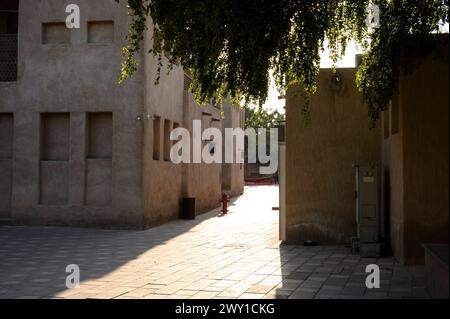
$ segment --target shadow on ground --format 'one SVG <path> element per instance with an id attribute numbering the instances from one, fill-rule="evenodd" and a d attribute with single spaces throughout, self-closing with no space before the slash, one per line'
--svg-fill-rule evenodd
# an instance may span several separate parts
<path id="1" fill-rule="evenodd" d="M 341 246 L 321 246 L 311 247 L 284 245 L 280 243 L 278 235 L 278 212 L 271 209 L 278 206 L 278 188 L 274 186 L 246 186 L 244 196 L 231 200 L 230 213 L 219 217 L 220 209 L 198 216 L 196 220 L 177 220 L 145 231 L 84 229 L 49 227 L 0 226 L 0 298 L 152 298 L 156 299 L 165 298 L 290 298 L 427 298 L 428 294 L 425 288 L 425 272 L 423 267 L 405 267 L 395 262 L 393 258 L 364 259 L 350 253 L 348 248 Z M 380 267 L 380 288 L 375 290 L 365 288 L 365 265 L 374 263 Z M 66 289 L 67 264 L 76 264 L 80 267 L 81 285 L 79 289 Z"/>
<path id="2" fill-rule="evenodd" d="M 147 230 L 115 230 L 51 227 L 0 226 L 0 272 L 1 276 L 0 285 L 0 298 L 16 298 L 55 297 L 60 292 L 66 290 L 66 279 L 69 274 L 65 272 L 67 264 L 77 264 L 80 268 L 80 277 L 82 282 L 101 278 L 132 261 L 149 250 L 164 246 L 167 242 L 188 231 L 209 218 L 217 218 L 218 210 L 198 216 L 196 220 L 179 220 Z"/>

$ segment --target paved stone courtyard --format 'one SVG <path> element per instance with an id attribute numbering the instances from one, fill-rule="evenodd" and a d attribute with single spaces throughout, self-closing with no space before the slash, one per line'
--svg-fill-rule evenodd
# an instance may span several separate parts
<path id="1" fill-rule="evenodd" d="M 364 259 L 350 253 L 348 247 L 324 246 L 309 247 L 280 245 L 278 238 L 278 211 L 273 211 L 272 207 L 277 205 L 278 188 L 273 186 L 257 186 L 245 188 L 245 195 L 233 201 L 230 214 L 221 217 L 218 209 L 203 215 L 192 221 L 179 220 L 145 231 L 108 230 L 47 227 L 22 227 L 0 226 L 0 298 L 225 298 L 392 298 L 429 297 L 425 287 L 424 267 L 405 267 L 395 263 L 392 258 Z M 368 290 L 365 285 L 365 266 L 372 263 L 379 264 L 381 271 L 381 288 Z M 67 264 L 79 264 L 81 281 L 79 289 L 67 289 L 65 285 Z"/>

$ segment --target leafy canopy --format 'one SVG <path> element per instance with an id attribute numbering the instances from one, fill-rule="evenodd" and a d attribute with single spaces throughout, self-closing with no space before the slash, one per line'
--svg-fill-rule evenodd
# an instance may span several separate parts
<path id="1" fill-rule="evenodd" d="M 285 114 L 280 113 L 276 110 L 266 109 L 262 107 L 257 107 L 249 105 L 244 105 L 245 115 L 245 121 L 244 128 L 252 128 L 256 129 L 261 128 L 267 128 L 265 129 L 275 128 L 282 124 L 285 120 Z"/>
<path id="2" fill-rule="evenodd" d="M 270 139 L 270 129 L 280 127 L 285 121 L 285 115 L 276 110 L 270 109 L 266 109 L 262 107 L 253 106 L 248 104 L 244 106 L 245 114 L 245 119 L 244 128 L 246 129 L 251 128 L 258 132 L 258 129 L 262 128 L 266 129 L 266 141 Z M 248 163 L 248 139 L 245 137 L 244 158 L 246 159 L 245 162 Z M 270 147 L 271 147 L 270 143 L 266 143 L 266 154 L 270 154 L 271 150 Z M 256 146 L 258 147 L 260 141 L 259 137 L 256 142 Z"/>
<path id="3" fill-rule="evenodd" d="M 326 42 L 329 48 L 332 60 L 336 63 L 345 51 L 346 44 L 353 39 L 363 47 L 365 55 L 357 74 L 357 84 L 369 108 L 369 116 L 374 124 L 379 117 L 379 112 L 385 109 L 394 91 L 400 67 L 399 61 L 406 44 L 412 36 L 423 38 L 439 30 L 440 23 L 448 21 L 448 0 L 344 0 L 143 0 L 128 0 L 129 13 L 132 17 L 126 46 L 123 50 L 122 81 L 137 71 L 136 53 L 140 50 L 150 17 L 158 30 L 152 54 L 159 57 L 159 73 L 162 65 L 161 57 L 164 52 L 169 54 L 171 63 L 179 62 L 190 71 L 193 81 L 191 89 L 199 103 L 205 103 L 213 98 L 220 100 L 228 96 L 235 100 L 261 104 L 268 98 L 269 72 L 273 70 L 276 83 L 282 93 L 292 82 L 301 84 L 307 97 L 315 92 L 320 63 L 320 53 Z M 366 21 L 368 4 L 378 5 L 381 25 L 374 29 L 368 27 Z M 306 104 L 305 113 L 309 110 Z"/>

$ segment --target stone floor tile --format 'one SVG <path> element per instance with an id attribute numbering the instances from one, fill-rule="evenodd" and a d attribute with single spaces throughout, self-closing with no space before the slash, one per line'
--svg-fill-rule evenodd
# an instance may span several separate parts
<path id="1" fill-rule="evenodd" d="M 302 288 L 320 288 L 323 284 L 323 283 L 319 281 L 316 281 L 310 280 L 309 279 L 305 281 L 299 286 Z"/>
<path id="2" fill-rule="evenodd" d="M 210 299 L 217 296 L 219 292 L 207 291 L 200 291 L 190 297 L 189 299 Z"/>
<path id="3" fill-rule="evenodd" d="M 138 298 L 143 297 L 149 294 L 157 292 L 156 291 L 156 289 L 151 289 L 141 288 L 137 288 L 139 289 L 132 290 L 122 295 L 123 297 L 127 297 Z"/>
<path id="4" fill-rule="evenodd" d="M 297 272 L 297 271 L 292 273 L 288 276 L 287 277 L 288 279 L 299 280 L 305 280 L 312 274 L 309 272 Z"/>
<path id="5" fill-rule="evenodd" d="M 356 287 L 346 286 L 340 291 L 340 295 L 351 296 L 355 297 L 359 296 L 363 296 L 367 288 L 361 287 Z"/>
<path id="6" fill-rule="evenodd" d="M 278 235 L 278 216 L 270 208 L 278 205 L 278 188 L 271 186 L 246 187 L 244 196 L 237 199 L 232 207 L 233 213 L 219 218 L 217 209 L 198 216 L 194 221 L 176 220 L 154 228 L 142 231 L 63 228 L 53 227 L 0 226 L 0 271 L 2 278 L 0 285 L 0 298 L 24 298 L 28 297 L 51 298 L 133 298 L 154 299 L 199 297 L 223 299 L 252 297 L 273 298 L 392 298 L 428 298 L 424 266 L 414 267 L 400 265 L 392 258 L 365 259 L 350 253 L 347 247 L 339 246 L 322 246 L 308 247 L 297 245 L 287 245 L 280 243 Z M 376 263 L 381 267 L 381 287 L 376 290 L 365 289 L 365 264 Z M 81 282 L 79 288 L 70 290 L 65 287 L 66 267 L 70 262 L 80 265 Z"/>
<path id="7" fill-rule="evenodd" d="M 296 292 L 288 297 L 288 299 L 313 299 L 316 293 L 314 292 Z"/>
<path id="8" fill-rule="evenodd" d="M 239 299 L 261 299 L 265 296 L 264 294 L 252 293 L 245 293 L 240 296 L 239 295 Z"/>
<path id="9" fill-rule="evenodd" d="M 274 288 L 274 285 L 255 285 L 246 290 L 246 293 L 262 294 L 266 294 Z"/>

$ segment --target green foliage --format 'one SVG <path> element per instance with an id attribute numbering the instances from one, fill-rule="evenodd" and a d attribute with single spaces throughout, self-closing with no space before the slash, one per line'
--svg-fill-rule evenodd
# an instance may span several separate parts
<path id="1" fill-rule="evenodd" d="M 282 114 L 276 110 L 268 110 L 264 108 L 246 105 L 244 108 L 245 110 L 245 122 L 244 127 L 247 128 L 255 128 L 253 129 L 264 128 L 268 129 L 270 128 L 274 128 L 278 126 L 285 121 L 285 114 Z"/>
<path id="2" fill-rule="evenodd" d="M 231 97 L 233 101 L 261 104 L 267 99 L 269 80 L 269 71 L 273 71 L 277 86 L 282 92 L 293 82 L 301 84 L 307 97 L 315 92 L 320 63 L 320 54 L 326 39 L 331 53 L 331 58 L 335 63 L 342 55 L 348 42 L 353 39 L 362 45 L 366 54 L 357 75 L 357 84 L 368 104 L 370 117 L 374 123 L 378 119 L 380 110 L 384 110 L 395 89 L 395 85 L 401 66 L 400 60 L 405 43 L 413 36 L 422 37 L 438 30 L 440 20 L 448 23 L 448 0 L 377 0 L 372 2 L 380 7 L 381 27 L 371 31 L 366 24 L 368 0 L 163 0 L 128 0 L 129 13 L 132 20 L 127 38 L 128 44 L 123 53 L 122 80 L 133 74 L 138 66 L 134 56 L 140 49 L 149 16 L 155 24 L 160 36 L 151 53 L 159 57 L 158 73 L 161 69 L 161 57 L 164 52 L 169 53 L 171 63 L 177 61 L 190 70 L 193 80 L 192 89 L 198 102 L 205 103 L 213 98 L 219 101 L 226 97 Z M 307 105 L 303 111 L 308 112 Z"/>
<path id="3" fill-rule="evenodd" d="M 247 105 L 244 106 L 245 114 L 245 118 L 244 129 L 252 128 L 256 131 L 260 128 L 266 128 L 266 141 L 270 140 L 270 129 L 279 127 L 285 120 L 285 114 L 280 113 L 276 110 L 268 110 L 262 107 Z M 248 154 L 248 141 L 249 140 L 245 139 L 245 143 L 244 152 L 245 162 L 247 162 Z M 266 154 L 269 154 L 271 145 L 267 141 L 266 148 Z M 259 137 L 256 143 L 258 147 L 259 142 Z"/>
<path id="4" fill-rule="evenodd" d="M 135 58 L 135 53 L 140 50 L 140 47 L 144 38 L 145 31 L 147 30 L 146 23 L 150 8 L 143 4 L 141 0 L 128 0 L 128 2 L 130 13 L 133 17 L 133 19 L 130 25 L 128 34 L 126 38 L 128 45 L 122 49 L 123 57 L 121 72 L 120 83 L 124 81 L 131 75 L 135 73 L 137 69 L 137 62 Z M 119 0 L 115 1 L 119 3 Z"/>
<path id="5" fill-rule="evenodd" d="M 379 1 L 381 25 L 370 36 L 371 43 L 357 73 L 357 86 L 362 92 L 369 109 L 369 114 L 373 126 L 378 119 L 381 111 L 385 110 L 395 90 L 399 73 L 411 71 L 411 67 L 404 58 L 414 51 L 423 55 L 428 53 L 436 47 L 436 43 L 430 33 L 439 31 L 440 21 L 448 23 L 448 1 L 404 1 Z"/>

